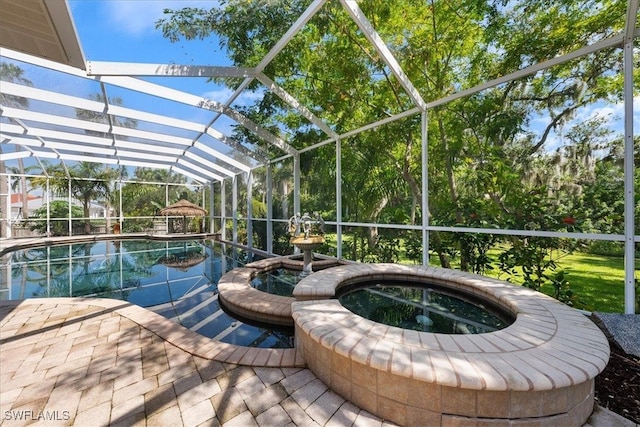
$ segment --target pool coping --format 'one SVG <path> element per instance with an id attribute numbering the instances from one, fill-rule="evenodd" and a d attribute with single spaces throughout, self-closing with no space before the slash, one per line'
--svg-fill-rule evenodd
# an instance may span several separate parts
<path id="1" fill-rule="evenodd" d="M 281 268 L 302 271 L 303 265 L 302 254 L 273 257 L 251 262 L 242 267 L 235 268 L 223 275 L 218 281 L 217 287 L 219 299 L 225 308 L 247 319 L 284 326 L 294 327 L 291 307 L 296 298 L 276 295 L 261 291 L 251 286 L 250 282 L 258 274 Z M 320 260 L 312 262 L 314 269 L 321 270 L 335 267 L 335 266 L 348 264 L 348 262 L 319 254 L 313 254 Z"/>
<path id="2" fill-rule="evenodd" d="M 505 422 L 522 422 L 528 425 L 583 425 L 593 408 L 594 378 L 606 367 L 609 357 L 608 341 L 600 329 L 582 313 L 536 291 L 495 279 L 451 269 L 393 264 L 354 264 L 317 272 L 299 282 L 294 291 L 297 301 L 292 304 L 297 347 L 312 371 L 324 382 L 344 397 L 378 416 L 405 425 L 419 425 L 418 419 L 431 419 L 452 422 L 495 422 L 497 426 Z M 345 309 L 334 296 L 339 286 L 383 278 L 397 280 L 425 279 L 436 285 L 443 285 L 482 297 L 505 307 L 516 316 L 512 325 L 497 331 L 474 335 L 454 335 L 407 330 L 370 321 Z"/>
<path id="3" fill-rule="evenodd" d="M 267 349 L 234 345 L 215 340 L 201 335 L 183 326 L 149 310 L 125 301 L 100 298 L 64 297 L 56 298 L 31 298 L 20 300 L 0 301 L 0 307 L 49 304 L 56 305 L 87 305 L 100 308 L 106 312 L 114 312 L 134 322 L 175 346 L 188 353 L 206 359 L 226 363 L 256 367 L 282 367 L 301 368 L 306 366 L 304 360 L 295 348 L 287 349 Z"/>
<path id="4" fill-rule="evenodd" d="M 36 237 L 9 239 L 0 239 L 1 246 L 0 251 L 0 257 L 12 251 L 34 247 L 59 245 L 100 241 L 111 240 L 129 240 L 142 239 L 166 241 L 183 240 L 201 240 L 208 239 L 220 241 L 220 233 L 197 233 L 179 234 L 175 233 L 169 234 L 147 233 L 124 233 L 122 234 L 105 234 L 47 237 Z"/>

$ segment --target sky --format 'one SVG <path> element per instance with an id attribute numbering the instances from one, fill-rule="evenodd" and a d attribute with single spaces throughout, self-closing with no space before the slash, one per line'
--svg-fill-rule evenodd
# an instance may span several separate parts
<path id="1" fill-rule="evenodd" d="M 194 40 L 172 43 L 163 37 L 161 31 L 155 28 L 156 21 L 167 16 L 162 12 L 166 9 L 180 9 L 186 7 L 209 9 L 217 5 L 218 1 L 204 0 L 68 0 L 69 5 L 86 61 L 106 61 L 140 63 L 199 65 L 232 65 L 225 53 L 220 49 L 218 39 L 214 37 L 204 40 Z M 200 79 L 167 78 L 154 81 L 194 94 L 223 101 L 233 92 L 229 89 L 219 87 Z"/>
<path id="2" fill-rule="evenodd" d="M 232 65 L 214 36 L 205 40 L 180 41 L 174 44 L 163 37 L 161 31 L 155 28 L 155 23 L 165 16 L 162 10 L 189 7 L 209 9 L 218 5 L 218 0 L 67 0 L 86 59 L 90 61 L 105 61 L 197 65 Z M 165 77 L 151 80 L 192 94 L 225 103 L 233 89 L 218 86 L 201 78 L 173 78 Z M 590 116 L 608 114 L 612 119 L 609 124 L 618 131 L 622 131 L 622 104 L 592 106 L 580 110 L 574 120 L 578 121 Z M 79 87 L 78 79 L 63 81 L 57 76 L 51 76 L 46 87 L 57 87 L 61 92 L 84 96 L 97 92 L 94 82 L 86 81 L 80 83 L 88 87 Z M 202 117 L 209 113 L 195 108 L 170 111 L 171 103 L 154 100 L 155 113 L 173 115 L 182 119 L 203 122 Z M 148 99 L 142 99 L 131 92 L 116 93 L 116 89 L 110 88 L 117 96 L 122 96 L 125 107 L 145 109 L 149 107 Z M 232 122 L 229 118 L 215 125 L 218 130 L 230 135 Z M 549 117 L 533 117 L 531 127 L 541 129 L 549 122 Z M 553 150 L 562 144 L 559 134 L 552 134 L 548 142 L 548 149 Z M 246 105 L 259 94 L 245 93 L 237 103 Z M 640 118 L 640 98 L 636 98 L 635 118 Z M 110 91 L 109 96 L 115 95 Z"/>
<path id="3" fill-rule="evenodd" d="M 232 65 L 219 46 L 217 39 L 183 41 L 172 43 L 162 37 L 161 31 L 155 28 L 156 21 L 164 17 L 163 10 L 190 7 L 209 9 L 220 4 L 215 0 L 68 0 L 86 59 L 97 61 L 144 62 L 166 64 L 173 63 L 189 65 Z M 219 101 L 225 101 L 232 93 L 231 89 L 216 86 L 201 79 L 167 79 L 157 81 L 194 94 Z M 618 129 L 621 121 L 614 119 L 622 116 L 621 105 L 593 106 L 591 111 L 582 111 L 579 118 L 581 120 L 587 116 L 610 114 Z M 561 141 L 551 142 L 551 146 L 558 145 Z M 535 120 L 547 121 L 548 117 Z M 245 94 L 249 99 L 252 94 Z M 637 98 L 636 105 L 640 102 Z"/>
<path id="4" fill-rule="evenodd" d="M 86 60 L 132 62 L 173 63 L 203 65 L 230 65 L 229 61 L 219 47 L 217 39 L 212 38 L 204 41 L 194 40 L 187 43 L 180 42 L 172 43 L 162 37 L 161 31 L 155 28 L 156 21 L 166 16 L 162 13 L 164 9 L 180 9 L 184 7 L 194 7 L 209 9 L 217 5 L 217 1 L 201 0 L 68 0 L 85 56 Z"/>
<path id="5" fill-rule="evenodd" d="M 157 20 L 168 16 L 162 12 L 166 9 L 178 10 L 187 7 L 210 9 L 219 5 L 219 1 L 205 0 L 67 0 L 74 21 L 85 59 L 89 61 L 107 61 L 137 63 L 225 66 L 233 65 L 220 47 L 218 39 L 213 36 L 204 40 L 184 40 L 174 43 L 163 37 L 161 30 L 155 28 Z M 149 81 L 223 103 L 232 95 L 233 89 L 214 84 L 205 78 L 181 77 L 144 77 Z M 156 99 L 151 107 L 154 113 L 172 115 L 178 118 L 198 122 L 205 122 L 211 113 L 193 108 L 188 108 Z M 112 87 L 109 96 L 120 96 L 125 106 L 149 111 L 150 106 L 147 98 Z M 223 116 L 216 124 L 216 128 L 230 136 L 233 122 Z M 249 104 L 257 95 L 252 93 L 244 92 L 233 106 Z"/>

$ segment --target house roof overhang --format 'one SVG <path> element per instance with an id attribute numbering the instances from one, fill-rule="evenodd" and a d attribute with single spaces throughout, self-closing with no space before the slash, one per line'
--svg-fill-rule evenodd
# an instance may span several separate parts
<path id="1" fill-rule="evenodd" d="M 81 69 L 85 70 L 85 58 L 67 2 L 58 0 L 0 0 L 0 39 L 2 46 L 38 57 L 44 58 Z"/>

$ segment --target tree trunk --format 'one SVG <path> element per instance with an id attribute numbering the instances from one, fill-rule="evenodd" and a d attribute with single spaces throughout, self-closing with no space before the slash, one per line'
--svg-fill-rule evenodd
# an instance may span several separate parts
<path id="1" fill-rule="evenodd" d="M 438 255 L 440 262 L 441 267 L 446 268 L 451 268 L 449 259 L 447 255 L 441 250 L 442 246 L 442 241 L 440 237 L 439 232 L 436 231 L 429 234 L 434 242 L 434 246 L 436 246 Z"/>
<path id="2" fill-rule="evenodd" d="M 374 222 L 378 222 L 380 213 L 388 203 L 388 197 L 383 197 L 378 203 L 372 212 L 370 217 L 370 221 Z M 378 231 L 378 227 L 369 227 L 368 230 L 367 242 L 370 250 L 377 244 L 378 240 L 379 233 Z"/>
<path id="3" fill-rule="evenodd" d="M 457 223 L 461 224 L 463 220 L 460 210 L 457 208 L 458 200 L 457 188 L 454 175 L 451 155 L 449 152 L 448 140 L 446 134 L 442 118 L 438 117 L 438 125 L 443 152 L 445 155 L 445 171 L 449 187 L 449 191 L 452 203 L 456 208 L 455 217 Z M 468 270 L 468 261 L 463 254 L 467 252 L 461 246 L 461 270 L 466 271 Z M 461 240 L 460 245 L 466 245 Z"/>

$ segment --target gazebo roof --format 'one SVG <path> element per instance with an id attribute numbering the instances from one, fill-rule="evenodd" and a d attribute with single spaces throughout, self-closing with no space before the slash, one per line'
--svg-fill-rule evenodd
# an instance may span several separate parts
<path id="1" fill-rule="evenodd" d="M 160 210 L 160 214 L 164 216 L 203 216 L 207 214 L 206 210 L 198 205 L 183 199 L 179 201 L 164 208 Z"/>

